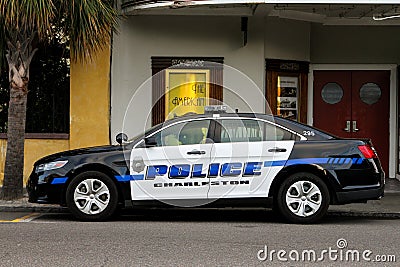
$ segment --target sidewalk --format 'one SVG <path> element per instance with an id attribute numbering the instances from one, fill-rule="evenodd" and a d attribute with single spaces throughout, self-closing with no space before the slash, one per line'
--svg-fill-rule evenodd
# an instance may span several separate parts
<path id="1" fill-rule="evenodd" d="M 385 196 L 380 200 L 372 200 L 365 203 L 359 203 L 343 205 L 331 205 L 328 211 L 329 215 L 346 216 L 377 217 L 378 218 L 400 218 L 400 181 L 396 179 L 386 179 Z M 68 209 L 64 207 L 60 207 L 59 205 L 45 204 L 29 203 L 26 195 L 24 198 L 13 201 L 8 201 L 0 200 L 0 212 L 29 212 L 52 213 L 61 213 L 68 212 Z"/>
<path id="2" fill-rule="evenodd" d="M 380 200 L 371 200 L 366 203 L 358 203 L 342 205 L 332 205 L 329 207 L 328 214 L 332 215 L 343 216 L 372 217 L 383 218 L 400 218 L 400 192 L 386 192 L 384 197 Z"/>
<path id="3" fill-rule="evenodd" d="M 385 196 L 380 200 L 371 200 L 366 203 L 358 203 L 342 205 L 331 205 L 328 211 L 331 215 L 352 216 L 370 217 L 389 218 L 400 218 L 400 180 L 387 178 L 385 186 Z"/>
<path id="4" fill-rule="evenodd" d="M 68 209 L 59 205 L 55 204 L 46 204 L 30 203 L 28 202 L 28 198 L 26 195 L 24 198 L 16 200 L 10 201 L 0 200 L 0 212 L 30 212 L 49 213 L 53 213 L 68 212 Z"/>

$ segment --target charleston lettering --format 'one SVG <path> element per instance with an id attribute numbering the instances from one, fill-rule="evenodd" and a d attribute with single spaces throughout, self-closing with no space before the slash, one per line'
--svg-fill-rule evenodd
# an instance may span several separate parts
<path id="1" fill-rule="evenodd" d="M 194 187 L 209 186 L 207 185 L 214 186 L 235 185 L 249 185 L 250 181 L 249 180 L 231 181 L 226 181 L 221 181 L 201 182 L 186 182 L 166 183 L 156 183 L 155 182 L 154 187 Z"/>

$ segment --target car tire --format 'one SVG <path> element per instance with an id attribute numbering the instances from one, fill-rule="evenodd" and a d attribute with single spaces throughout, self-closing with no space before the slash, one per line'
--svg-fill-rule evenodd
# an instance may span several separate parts
<path id="1" fill-rule="evenodd" d="M 299 173 L 293 174 L 283 181 L 276 196 L 276 203 L 279 211 L 283 218 L 292 223 L 313 223 L 321 219 L 327 212 L 330 200 L 329 190 L 323 180 L 317 176 L 310 173 L 303 172 Z"/>
<path id="2" fill-rule="evenodd" d="M 113 180 L 105 174 L 95 171 L 87 171 L 76 176 L 71 182 L 67 188 L 66 193 L 66 204 L 73 215 L 78 219 L 84 221 L 104 221 L 111 217 L 116 212 L 118 201 L 118 190 Z"/>

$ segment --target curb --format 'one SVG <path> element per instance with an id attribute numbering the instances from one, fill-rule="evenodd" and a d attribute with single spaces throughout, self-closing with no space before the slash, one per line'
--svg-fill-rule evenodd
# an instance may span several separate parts
<path id="1" fill-rule="evenodd" d="M 31 206 L 33 207 L 25 206 L 6 206 L 0 205 L 0 212 L 30 212 L 49 213 L 69 213 L 69 211 L 68 209 L 64 207 L 60 207 L 54 206 L 56 207 L 49 207 L 43 206 L 45 207 Z"/>
<path id="2" fill-rule="evenodd" d="M 367 218 L 394 219 L 400 219 L 400 213 L 390 212 L 373 212 L 359 211 L 361 212 L 355 211 L 328 211 L 327 215 L 330 216 L 350 217 L 358 217 Z"/>
<path id="3" fill-rule="evenodd" d="M 380 219 L 400 219 L 400 213 L 392 212 L 380 212 L 358 211 L 336 211 L 332 210 L 327 212 L 327 216 L 348 217 L 356 217 Z M 0 205 L 0 212 L 28 212 L 51 213 L 70 213 L 68 208 L 55 205 L 53 206 L 27 206 L 19 205 L 21 206 L 4 205 Z"/>

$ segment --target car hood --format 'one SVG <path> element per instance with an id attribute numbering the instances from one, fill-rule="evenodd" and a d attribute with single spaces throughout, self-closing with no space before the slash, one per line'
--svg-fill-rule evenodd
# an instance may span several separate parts
<path id="1" fill-rule="evenodd" d="M 119 145 L 109 145 L 105 146 L 102 146 L 83 148 L 72 150 L 65 151 L 46 156 L 38 160 L 35 165 L 52 161 L 60 159 L 65 159 L 69 157 L 74 156 L 88 154 L 92 154 L 105 152 L 118 151 L 122 151 L 123 149 L 124 148 Z"/>

